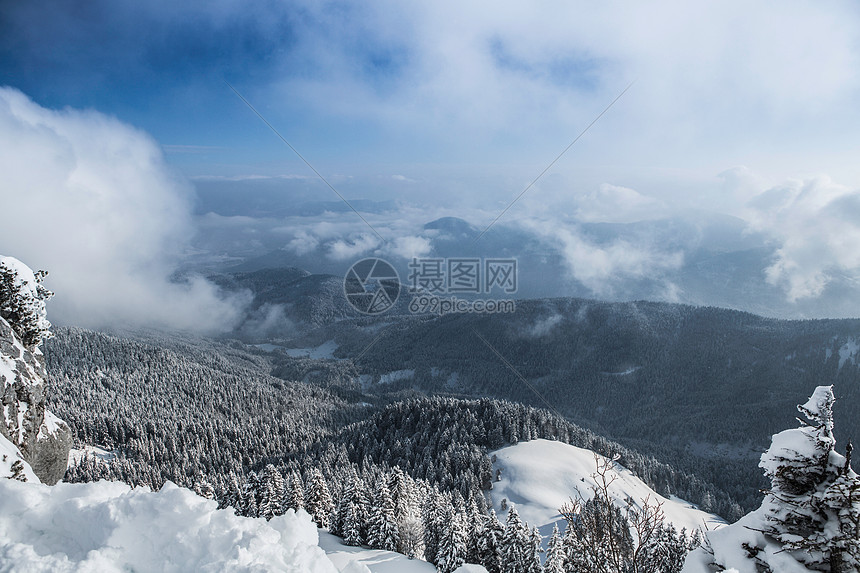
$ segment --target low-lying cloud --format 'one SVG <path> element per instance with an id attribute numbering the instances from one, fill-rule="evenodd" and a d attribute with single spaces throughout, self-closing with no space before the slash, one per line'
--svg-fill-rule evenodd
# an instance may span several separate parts
<path id="1" fill-rule="evenodd" d="M 748 216 L 754 228 L 768 234 L 779 244 L 775 262 L 765 271 L 768 282 L 783 288 L 790 301 L 819 296 L 837 276 L 847 277 L 852 282 L 860 279 L 860 190 L 842 186 L 825 177 L 815 179 L 790 181 L 763 191 L 749 202 Z"/>
<path id="2" fill-rule="evenodd" d="M 0 88 L 0 171 L 4 180 L 0 190 L 0 251 L 51 273 L 46 283 L 57 294 L 48 307 L 53 322 L 100 328 L 111 325 L 164 327 L 210 332 L 229 329 L 236 323 L 245 300 L 227 299 L 211 282 L 195 276 L 174 280 L 177 264 L 192 235 L 190 186 L 166 165 L 159 145 L 148 135 L 113 118 L 94 111 L 67 109 L 59 111 L 42 108 L 16 89 Z"/>

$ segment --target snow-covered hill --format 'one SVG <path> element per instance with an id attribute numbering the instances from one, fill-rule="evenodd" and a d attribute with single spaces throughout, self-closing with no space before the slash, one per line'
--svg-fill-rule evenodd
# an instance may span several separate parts
<path id="1" fill-rule="evenodd" d="M 594 496 L 593 488 L 596 484 L 593 475 L 596 471 L 595 455 L 592 451 L 556 441 L 540 439 L 520 443 L 495 451 L 494 470 L 501 469 L 501 480 L 494 482 L 491 497 L 496 513 L 504 513 L 500 503 L 506 499 L 508 507 L 515 506 L 522 519 L 539 528 L 545 537 L 550 534 L 556 522 L 562 531 L 565 523 L 558 510 L 570 498 L 587 500 Z M 726 524 L 721 518 L 701 510 L 686 501 L 676 498 L 666 499 L 655 492 L 631 472 L 617 463 L 611 471 L 616 478 L 608 490 L 621 506 L 630 497 L 640 507 L 644 499 L 661 503 L 665 518 L 677 528 L 712 530 Z"/>

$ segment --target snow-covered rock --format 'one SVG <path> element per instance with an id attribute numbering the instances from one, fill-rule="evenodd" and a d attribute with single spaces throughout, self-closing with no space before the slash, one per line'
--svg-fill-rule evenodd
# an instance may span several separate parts
<path id="1" fill-rule="evenodd" d="M 255 572 L 338 573 L 318 544 L 317 529 L 305 512 L 289 512 L 270 521 L 238 517 L 232 509 L 218 510 L 216 502 L 199 497 L 189 490 L 168 483 L 157 493 L 144 488 L 132 488 L 119 482 L 101 482 L 82 484 L 59 483 L 53 487 L 0 478 L 0 571 L 53 572 L 90 571 L 104 573 L 131 571 L 188 572 Z"/>
<path id="2" fill-rule="evenodd" d="M 38 348 L 31 350 L 24 346 L 9 323 L 0 316 L 0 406 L 0 434 L 17 447 L 42 482 L 50 484 L 56 483 L 65 474 L 71 442 L 71 432 L 68 426 L 46 409 L 44 358 Z"/>
<path id="3" fill-rule="evenodd" d="M 31 467 L 24 459 L 18 448 L 0 433 L 0 478 L 13 478 L 22 479 L 30 482 L 39 483 L 40 481 L 33 471 Z"/>
<path id="4" fill-rule="evenodd" d="M 501 480 L 494 482 L 490 493 L 494 508 L 500 513 L 502 499 L 507 500 L 507 505 L 515 507 L 524 521 L 538 527 L 545 538 L 551 533 L 554 523 L 563 531 L 565 522 L 558 509 L 572 498 L 586 500 L 594 496 L 596 464 L 594 452 L 557 441 L 539 439 L 519 443 L 493 452 L 496 458 L 493 470 L 501 469 Z M 645 499 L 662 504 L 665 519 L 678 529 L 685 528 L 690 532 L 697 529 L 710 530 L 724 526 L 726 522 L 719 517 L 701 510 L 692 504 L 678 498 L 667 499 L 656 493 L 629 470 L 616 463 L 610 471 L 614 480 L 609 487 L 610 495 L 622 506 L 628 498 L 640 507 Z"/>

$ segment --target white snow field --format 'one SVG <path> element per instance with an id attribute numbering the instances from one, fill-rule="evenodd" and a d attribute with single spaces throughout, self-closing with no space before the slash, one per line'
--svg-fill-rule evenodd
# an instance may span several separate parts
<path id="1" fill-rule="evenodd" d="M 168 482 L 159 492 L 152 492 L 146 488 L 131 488 L 123 483 L 106 481 L 84 484 L 59 483 L 55 487 L 0 478 L 0 573 L 75 572 L 111 573 L 116 572 L 255 572 L 334 573 L 338 571 L 319 546 L 317 529 L 305 512 L 292 512 L 269 521 L 239 517 L 231 510 L 216 510 L 216 503 Z"/>
<path id="2" fill-rule="evenodd" d="M 514 506 L 522 519 L 532 526 L 538 526 L 545 539 L 552 532 L 553 524 L 558 523 L 560 532 L 564 530 L 565 522 L 558 510 L 570 498 L 587 500 L 594 496 L 592 487 L 596 485 L 593 475 L 597 469 L 593 451 L 556 441 L 540 439 L 520 443 L 495 451 L 494 475 L 497 468 L 501 469 L 501 481 L 493 482 L 493 488 L 490 492 L 494 508 L 503 522 L 508 512 L 500 509 L 501 500 L 506 499 L 509 507 Z M 611 495 L 622 507 L 629 496 L 639 507 L 646 498 L 661 503 L 665 518 L 677 528 L 712 530 L 725 525 L 726 521 L 678 498 L 668 499 L 660 496 L 631 472 L 619 464 L 615 464 L 612 473 L 616 478 L 609 488 Z"/>
<path id="3" fill-rule="evenodd" d="M 319 544 L 341 573 L 435 573 L 438 569 L 431 564 L 417 559 L 410 560 L 404 555 L 394 552 L 343 545 L 340 538 L 320 529 L 319 536 Z M 457 569 L 454 573 L 486 573 L 486 569 L 482 565 L 466 564 Z"/>
<path id="4" fill-rule="evenodd" d="M 339 571 L 358 572 L 370 571 L 372 573 L 434 573 L 438 570 L 432 564 L 419 560 L 410 560 L 404 555 L 394 552 L 343 545 L 340 538 L 320 529 L 319 536 L 319 544 Z"/>
<path id="5" fill-rule="evenodd" d="M 158 492 L 107 481 L 84 484 L 60 483 L 52 487 L 40 484 L 27 464 L 23 461 L 27 483 L 9 479 L 0 479 L 0 573 L 115 573 L 133 571 L 140 573 L 230 572 L 339 573 L 434 573 L 438 570 L 426 561 L 411 560 L 399 553 L 343 545 L 338 537 L 316 527 L 303 510 L 268 520 L 236 516 L 232 509 L 216 510 L 216 504 L 169 482 Z M 12 460 L 21 457 L 17 449 L 0 435 L 0 458 L 8 456 L 0 466 L 0 478 L 5 478 Z M 455 573 L 487 573 L 482 566 L 464 565 Z"/>

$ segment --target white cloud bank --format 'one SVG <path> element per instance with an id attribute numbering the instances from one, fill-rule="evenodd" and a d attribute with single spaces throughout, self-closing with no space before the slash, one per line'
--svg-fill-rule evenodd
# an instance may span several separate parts
<path id="1" fill-rule="evenodd" d="M 783 288 L 790 301 L 820 296 L 828 284 L 838 276 L 844 277 L 855 283 L 860 281 L 860 190 L 840 185 L 825 176 L 802 181 L 794 180 L 761 192 L 748 203 L 748 218 L 755 229 L 766 233 L 778 242 L 777 259 L 766 271 L 767 281 Z"/>
<path id="2" fill-rule="evenodd" d="M 98 112 L 67 109 L 58 111 L 42 108 L 16 89 L 0 88 L 0 243 L 1 250 L 51 274 L 45 283 L 57 294 L 48 307 L 54 322 L 93 327 L 112 325 L 165 327 L 213 332 L 231 327 L 239 316 L 239 300 L 225 300 L 214 285 L 197 276 L 177 283 L 170 278 L 192 234 L 188 185 L 167 167 L 158 143 L 144 133 Z"/>

